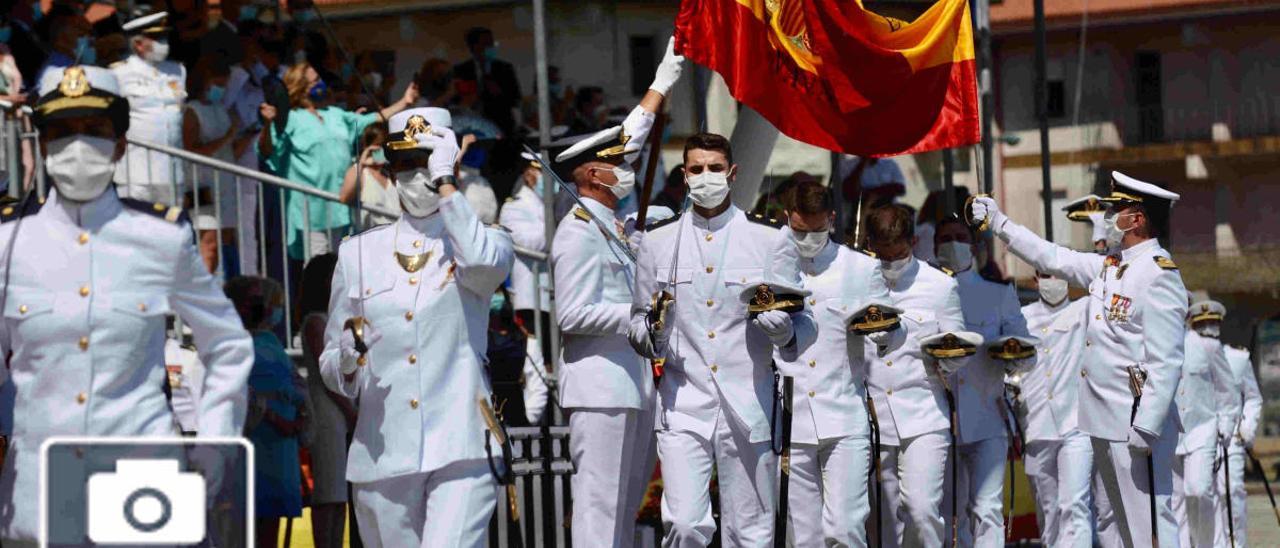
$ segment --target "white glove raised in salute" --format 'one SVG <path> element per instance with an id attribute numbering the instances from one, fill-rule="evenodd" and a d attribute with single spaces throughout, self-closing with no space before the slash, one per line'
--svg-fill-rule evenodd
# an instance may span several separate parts
<path id="1" fill-rule="evenodd" d="M 1007 216 L 1001 212 L 997 203 L 993 198 L 986 196 L 982 196 L 974 199 L 971 210 L 974 223 L 980 224 L 984 221 L 989 221 L 988 225 L 991 231 L 998 235 L 1002 233 L 1004 224 L 1007 220 Z"/>
<path id="2" fill-rule="evenodd" d="M 791 317 L 788 313 L 778 310 L 771 310 L 760 313 L 753 321 L 754 325 L 766 334 L 775 347 L 782 347 L 788 344 L 794 336 L 794 329 Z"/>
<path id="3" fill-rule="evenodd" d="M 420 144 L 427 146 L 432 151 L 428 161 L 428 172 L 432 183 L 436 183 L 442 177 L 455 175 L 455 168 L 460 148 L 454 132 L 448 128 L 432 126 L 429 132 L 423 134 L 419 134 L 416 138 Z"/>
<path id="4" fill-rule="evenodd" d="M 669 41 L 663 58 L 656 71 L 654 79 L 649 89 L 659 93 L 666 97 L 674 86 L 681 76 L 686 62 L 684 57 L 675 53 L 674 48 L 674 36 Z"/>

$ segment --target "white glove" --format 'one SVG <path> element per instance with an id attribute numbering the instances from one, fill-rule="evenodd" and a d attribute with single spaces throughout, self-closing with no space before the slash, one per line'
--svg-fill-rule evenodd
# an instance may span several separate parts
<path id="1" fill-rule="evenodd" d="M 1152 445 L 1157 439 L 1157 437 L 1135 427 L 1131 427 L 1129 434 L 1127 443 L 1131 451 L 1146 453 L 1150 451 Z"/>
<path id="2" fill-rule="evenodd" d="M 975 199 L 972 205 L 972 215 L 975 222 L 980 223 L 984 220 L 989 220 L 989 226 L 992 232 L 998 235 L 1002 233 L 1004 224 L 1008 219 L 1000 210 L 995 200 L 989 197 L 983 196 Z"/>
<path id="3" fill-rule="evenodd" d="M 1107 237 L 1107 230 L 1104 221 L 1105 214 L 1101 212 L 1095 212 L 1088 215 L 1092 225 L 1092 231 L 1091 242 L 1106 241 Z"/>
<path id="4" fill-rule="evenodd" d="M 1246 431 L 1242 429 L 1239 433 L 1239 437 L 1242 444 L 1247 450 L 1252 450 L 1255 441 L 1256 431 L 1251 429 Z"/>
<path id="5" fill-rule="evenodd" d="M 866 340 L 872 343 L 879 349 L 885 349 L 890 343 L 893 331 L 881 331 L 879 332 L 869 333 L 865 335 Z"/>
<path id="6" fill-rule="evenodd" d="M 627 240 L 629 248 L 633 254 L 638 255 L 643 242 L 645 231 L 635 231 L 633 225 L 625 228 L 623 232 L 628 234 Z M 628 221 L 628 225 L 633 224 L 632 221 Z"/>
<path id="7" fill-rule="evenodd" d="M 654 79 L 649 88 L 665 96 L 669 96 L 669 92 L 680 78 L 686 61 L 684 57 L 675 53 L 674 48 L 674 36 L 669 41 L 664 57 L 656 71 Z"/>
<path id="8" fill-rule="evenodd" d="M 427 146 L 432 151 L 428 161 L 428 171 L 432 184 L 442 177 L 455 175 L 455 167 L 460 149 L 454 132 L 448 128 L 432 126 L 429 132 L 425 134 L 420 134 L 416 137 L 419 143 Z"/>
<path id="9" fill-rule="evenodd" d="M 754 321 L 755 326 L 767 335 L 774 346 L 782 347 L 791 342 L 794 335 L 794 328 L 790 315 L 780 310 L 771 310 L 759 314 Z"/>
<path id="10" fill-rule="evenodd" d="M 360 365 L 357 360 L 362 356 L 356 348 L 354 335 L 350 329 L 343 329 L 340 338 L 341 365 L 340 372 L 345 375 L 353 374 Z M 381 337 L 380 333 L 370 323 L 366 322 L 363 328 L 363 342 L 369 350 Z"/>
<path id="11" fill-rule="evenodd" d="M 1005 361 L 1004 366 L 1005 375 L 1016 376 L 1020 376 L 1031 369 L 1036 364 L 1036 357 L 1031 357 L 1015 360 Z"/>
<path id="12" fill-rule="evenodd" d="M 962 357 L 960 358 L 947 358 L 939 359 L 938 362 L 939 367 L 944 375 L 949 376 L 959 370 L 967 364 L 969 360 L 969 357 Z"/>
<path id="13" fill-rule="evenodd" d="M 624 162 L 633 163 L 639 159 L 639 154 L 648 141 L 649 135 L 656 119 L 656 114 L 645 111 L 642 107 L 636 106 L 622 123 L 623 133 L 629 140 L 624 146 Z"/>

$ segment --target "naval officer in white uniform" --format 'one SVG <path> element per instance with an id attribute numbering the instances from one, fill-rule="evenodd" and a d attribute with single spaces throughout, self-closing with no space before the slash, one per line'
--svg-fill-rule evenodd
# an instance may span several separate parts
<path id="1" fill-rule="evenodd" d="M 1227 344 L 1225 351 L 1231 370 L 1228 404 L 1223 410 L 1231 426 L 1228 450 L 1229 494 L 1220 473 L 1215 475 L 1219 495 L 1218 514 L 1218 545 L 1224 545 L 1229 531 L 1227 505 L 1229 499 L 1231 506 L 1231 520 L 1234 524 L 1237 546 L 1243 548 L 1247 542 L 1247 535 L 1242 533 L 1247 531 L 1247 494 L 1244 481 L 1244 468 L 1248 451 L 1252 451 L 1261 415 L 1263 401 L 1248 350 Z M 1200 331 L 1207 336 L 1216 336 L 1220 331 L 1220 326 L 1209 321 Z"/>
<path id="2" fill-rule="evenodd" d="M 1069 283 L 1089 288 L 1083 383 L 1079 404 L 1080 428 L 1092 437 L 1096 473 L 1102 486 L 1093 493 L 1115 512 L 1113 522 L 1098 524 L 1103 537 L 1111 527 L 1126 546 L 1178 546 L 1178 530 L 1169 500 L 1172 490 L 1172 459 L 1180 428 L 1173 402 L 1183 362 L 1184 319 L 1187 311 L 1186 290 L 1176 265 L 1157 241 L 1177 194 L 1113 171 L 1113 188 L 1106 200 L 1113 205 L 1104 218 L 1110 255 L 1079 253 L 1043 240 L 1027 229 L 1009 220 L 989 196 L 975 199 L 972 220 L 989 226 L 1008 246 L 1010 251 L 1040 270 L 1066 279 Z M 1131 389 L 1131 376 L 1144 379 L 1139 401 Z M 1158 530 L 1152 531 L 1153 511 Z"/>
<path id="3" fill-rule="evenodd" d="M 656 422 L 658 450 L 664 483 L 662 506 L 666 546 L 707 546 L 716 535 L 708 489 L 714 469 L 718 471 L 722 539 L 726 544 L 758 546 L 772 544 L 777 459 L 771 449 L 774 395 L 773 350 L 790 360 L 812 343 L 816 334 L 811 314 L 803 309 L 793 314 L 773 309 L 750 319 L 741 295 L 765 281 L 800 286 L 795 245 L 778 223 L 746 214 L 731 202 L 729 188 L 737 172 L 727 138 L 703 132 L 687 139 L 684 152 L 685 173 L 693 205 L 689 212 L 652 225 L 640 245 L 629 335 L 633 348 L 649 359 L 666 358 Z M 675 298 L 668 307 L 652 305 L 660 291 Z"/>
<path id="4" fill-rule="evenodd" d="M 959 505 L 963 510 L 958 514 L 961 545 L 998 548 L 1004 545 L 1003 497 L 1006 459 L 1009 443 L 1004 382 L 1005 366 L 1003 362 L 989 358 L 985 354 L 974 358 L 971 366 L 956 372 L 951 380 L 958 407 L 959 431 Z M 968 226 L 956 216 L 939 221 L 934 234 L 934 252 L 942 267 L 952 272 L 958 285 L 967 330 L 982 335 L 985 340 L 992 341 L 1011 336 L 1027 336 L 1028 332 L 1014 288 L 1010 284 L 994 282 L 983 277 L 975 266 L 973 248 L 975 239 Z"/>
<path id="5" fill-rule="evenodd" d="M 182 148 L 182 110 L 187 97 L 186 84 L 187 78 L 186 69 L 179 63 L 167 60 L 169 49 L 167 11 L 133 19 L 124 25 L 124 29 L 130 36 L 131 55 L 111 68 L 120 85 L 122 95 L 129 100 L 131 121 L 128 137 L 171 147 Z M 187 172 L 177 160 L 169 155 L 134 145 L 128 145 L 125 160 L 117 166 L 116 179 L 122 197 L 179 206 L 185 189 Z"/>
<path id="6" fill-rule="evenodd" d="M 1182 546 L 1213 546 L 1215 537 L 1216 501 L 1216 474 L 1230 428 L 1228 414 L 1221 412 L 1227 405 L 1230 369 L 1222 343 L 1216 338 L 1198 333 L 1209 322 L 1221 322 L 1223 307 L 1214 301 L 1191 304 L 1184 342 L 1184 361 L 1175 401 L 1182 427 L 1173 462 L 1174 487 L 1172 505 L 1178 522 Z"/>
<path id="7" fill-rule="evenodd" d="M 783 375 L 795 377 L 795 393 L 791 435 L 789 511 L 789 535 L 794 547 L 867 546 L 865 523 L 869 514 L 867 481 L 870 462 L 870 431 L 866 407 L 867 347 L 887 342 L 888 332 L 879 332 L 865 337 L 848 332 L 845 318 L 870 304 L 888 308 L 892 301 L 875 258 L 837 243 L 829 237 L 835 218 L 830 195 L 822 185 L 807 181 L 794 188 L 788 218 L 791 237 L 795 240 L 804 288 L 813 293 L 807 298 L 818 328 L 818 339 L 796 359 L 777 364 Z"/>
<path id="8" fill-rule="evenodd" d="M 403 211 L 397 222 L 373 228 L 342 243 L 339 252 L 320 367 L 326 387 L 344 396 L 359 399 L 359 412 L 348 459 L 347 480 L 354 484 L 354 501 L 362 538 L 368 547 L 477 547 L 486 545 L 487 526 L 497 498 L 486 449 L 487 430 L 477 399 L 491 400 L 491 388 L 483 364 L 491 296 L 510 271 L 513 259 L 512 240 L 504 230 L 484 227 L 457 188 L 455 168 L 459 147 L 447 111 L 435 107 L 404 110 L 390 119 L 386 151 Z M 359 336 L 345 325 L 355 317 L 365 319 Z"/>
<path id="9" fill-rule="evenodd" d="M 911 211 L 897 204 L 873 209 L 867 218 L 869 249 L 877 255 L 894 307 L 901 309 L 902 326 L 883 357 L 868 348 L 869 386 L 879 418 L 883 480 L 882 521 L 878 526 L 883 546 L 911 546 L 941 548 L 944 540 L 943 496 L 952 439 L 945 377 L 955 365 L 949 360 L 935 361 L 924 353 L 919 341 L 933 335 L 964 330 L 964 318 L 957 283 L 950 275 L 915 258 L 912 252 L 917 241 Z"/>
<path id="10" fill-rule="evenodd" d="M 1021 308 L 1029 330 L 1040 342 L 1037 358 L 1031 369 L 1019 377 L 1026 441 L 1024 465 L 1034 496 L 1041 539 L 1049 547 L 1086 548 L 1092 547 L 1092 522 L 1090 508 L 1090 489 L 1092 474 L 1092 449 L 1089 437 L 1078 429 L 1078 389 L 1085 344 L 1085 315 L 1089 304 L 1087 299 L 1068 300 L 1068 281 L 1040 273 L 1037 278 L 1038 300 Z"/>
<path id="11" fill-rule="evenodd" d="M 167 378 L 164 359 L 166 314 L 175 313 L 191 328 L 205 368 L 197 416 L 201 436 L 240 436 L 245 418 L 248 376 L 252 365 L 252 342 L 216 279 L 206 271 L 194 243 L 192 228 L 179 208 L 120 199 L 110 184 L 124 150 L 130 110 L 111 71 L 94 67 L 72 66 L 46 72 L 34 117 L 47 172 L 55 188 L 42 204 L 32 195 L 21 204 L 0 209 L 0 277 L 5 280 L 0 299 L 5 324 L 0 331 L 0 354 L 9 355 L 9 382 L 15 387 L 14 428 L 9 454 L 0 473 L 0 541 L 7 547 L 34 544 L 38 535 L 40 445 L 50 436 L 171 437 L 179 434 L 161 386 Z"/>

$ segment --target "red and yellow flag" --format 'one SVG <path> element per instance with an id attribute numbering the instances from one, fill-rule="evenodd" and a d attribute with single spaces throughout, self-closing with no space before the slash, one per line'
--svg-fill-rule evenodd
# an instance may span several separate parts
<path id="1" fill-rule="evenodd" d="M 719 72 L 736 99 L 756 110 L 788 136 L 830 150 L 869 156 L 887 156 L 969 145 L 980 141 L 973 36 L 967 0 L 940 0 L 911 23 L 876 14 L 863 7 L 862 0 L 683 0 L 676 22 L 676 49 L 688 59 Z"/>

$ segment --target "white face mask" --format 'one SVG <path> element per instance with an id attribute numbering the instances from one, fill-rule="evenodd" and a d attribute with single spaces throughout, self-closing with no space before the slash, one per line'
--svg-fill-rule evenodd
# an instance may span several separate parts
<path id="1" fill-rule="evenodd" d="M 886 280 L 895 281 L 901 278 L 910 265 L 913 258 L 912 254 L 903 258 L 890 261 L 881 261 L 881 269 Z"/>
<path id="2" fill-rule="evenodd" d="M 1068 285 L 1065 280 L 1054 278 L 1040 278 L 1038 281 L 1038 289 L 1041 300 L 1052 306 L 1056 306 L 1061 303 L 1066 299 L 1068 292 Z"/>
<path id="3" fill-rule="evenodd" d="M 1210 338 L 1218 338 L 1220 335 L 1220 325 L 1214 324 L 1204 324 L 1194 327 L 1195 331 L 1202 336 Z"/>
<path id="4" fill-rule="evenodd" d="M 829 239 L 829 232 L 825 229 L 817 231 L 809 232 L 803 232 L 791 230 L 791 237 L 797 246 L 798 254 L 802 257 L 811 259 L 820 253 L 825 247 Z"/>
<path id="5" fill-rule="evenodd" d="M 1133 216 L 1133 213 L 1122 214 L 1118 214 L 1109 210 L 1103 220 L 1106 233 L 1106 241 L 1108 248 L 1114 249 L 1119 248 L 1125 233 L 1136 228 L 1136 225 L 1132 225 L 1128 228 L 1124 229 L 1120 229 L 1117 225 L 1119 217 L 1124 216 Z"/>
<path id="6" fill-rule="evenodd" d="M 427 217 L 438 210 L 441 197 L 437 192 L 429 188 L 430 175 L 428 169 L 424 167 L 395 173 L 397 191 L 402 205 L 407 213 L 414 217 Z"/>
<path id="7" fill-rule="evenodd" d="M 144 56 L 145 60 L 152 63 L 158 63 L 167 59 L 170 48 L 167 41 L 157 40 L 153 40 L 149 51 Z"/>
<path id="8" fill-rule="evenodd" d="M 694 204 L 702 208 L 711 209 L 721 205 L 728 196 L 729 192 L 729 186 L 726 172 L 713 172 L 705 169 L 702 173 L 689 177 L 686 181 L 689 187 L 689 195 Z"/>
<path id="9" fill-rule="evenodd" d="M 605 185 L 601 183 L 596 183 L 607 187 L 616 198 L 620 200 L 629 196 L 632 192 L 636 181 L 635 172 L 626 164 L 613 167 L 612 172 L 617 179 L 617 183 L 613 185 Z"/>
<path id="10" fill-rule="evenodd" d="M 972 248 L 971 244 L 967 243 L 953 241 L 941 244 L 936 251 L 936 256 L 939 262 L 939 264 L 955 272 L 961 272 L 970 269 L 973 263 Z"/>
<path id="11" fill-rule="evenodd" d="M 116 140 L 78 135 L 73 135 L 49 142 L 47 146 L 47 155 L 45 159 L 46 172 L 53 180 L 60 198 L 81 202 L 91 201 L 101 195 L 111 182 L 115 171 L 115 160 Z"/>

